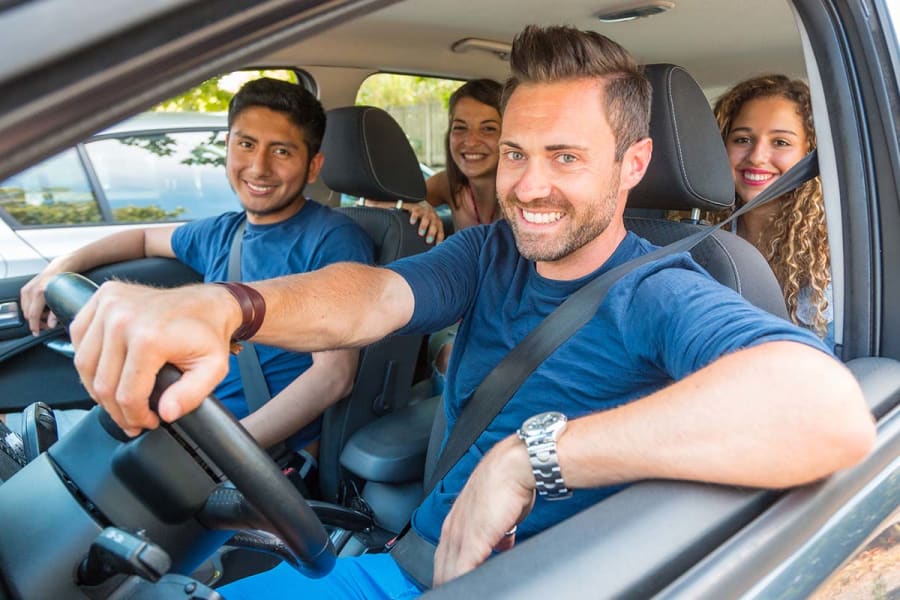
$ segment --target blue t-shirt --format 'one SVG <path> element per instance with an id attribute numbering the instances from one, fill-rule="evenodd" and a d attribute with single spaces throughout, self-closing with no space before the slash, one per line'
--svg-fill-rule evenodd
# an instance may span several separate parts
<path id="1" fill-rule="evenodd" d="M 372 264 L 374 251 L 371 239 L 352 219 L 308 198 L 302 209 L 289 219 L 275 224 L 257 225 L 248 222 L 242 238 L 241 267 L 241 280 L 245 282 L 257 281 L 290 274 L 309 272 L 337 262 L 351 261 Z M 204 281 L 226 281 L 230 249 L 234 233 L 244 218 L 244 212 L 228 212 L 216 217 L 189 222 L 174 231 L 171 242 L 172 248 L 178 259 L 204 275 Z M 310 353 L 291 352 L 273 347 L 255 344 L 261 367 L 273 398 L 312 365 Z M 244 397 L 237 359 L 231 356 L 227 375 L 214 391 L 218 399 L 240 420 L 250 412 Z M 317 419 L 289 439 L 290 447 L 301 448 L 318 437 L 322 423 Z"/>
<path id="2" fill-rule="evenodd" d="M 412 518 L 417 533 L 436 544 L 444 518 L 478 462 L 497 442 L 515 432 L 527 417 L 555 409 L 572 419 L 634 401 L 694 372 L 728 352 L 774 340 L 794 340 L 825 350 L 815 335 L 749 304 L 738 294 L 714 281 L 686 252 L 670 256 L 634 270 L 613 285 L 594 318 L 569 339 L 535 370 L 477 441 L 425 499 Z M 504 220 L 493 225 L 463 229 L 424 255 L 400 260 L 389 266 L 408 281 L 416 298 L 413 319 L 398 333 L 431 332 L 462 318 L 449 364 L 444 395 L 448 423 L 445 438 L 478 385 L 504 356 L 572 293 L 603 272 L 655 249 L 649 242 L 629 233 L 608 261 L 594 273 L 574 281 L 548 280 L 537 273 L 534 263 L 519 256 L 509 225 Z M 520 541 L 553 525 L 623 488 L 619 486 L 575 490 L 571 499 L 550 503 L 539 496 L 530 515 L 516 529 Z"/>

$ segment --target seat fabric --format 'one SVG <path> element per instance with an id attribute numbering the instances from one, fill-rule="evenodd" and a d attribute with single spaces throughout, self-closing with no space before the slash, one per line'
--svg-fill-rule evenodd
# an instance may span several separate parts
<path id="1" fill-rule="evenodd" d="M 422 200 L 425 193 L 424 181 L 415 155 L 399 125 L 384 110 L 363 106 L 336 108 L 327 112 L 327 125 L 322 147 L 325 159 L 321 175 L 326 185 L 335 192 L 381 200 Z M 366 423 L 407 404 L 419 352 L 423 342 L 423 336 L 392 336 L 362 348 L 352 393 L 324 412 L 319 455 L 319 483 L 322 499 L 332 503 L 343 500 L 352 475 L 339 465 L 340 453 L 350 436 Z M 403 211 L 358 207 L 346 207 L 336 209 L 356 221 L 374 241 L 376 265 L 385 265 L 399 258 L 423 252 L 429 248 Z"/>

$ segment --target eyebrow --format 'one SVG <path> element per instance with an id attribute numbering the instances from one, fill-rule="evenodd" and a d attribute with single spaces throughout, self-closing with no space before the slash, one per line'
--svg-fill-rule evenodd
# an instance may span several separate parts
<path id="1" fill-rule="evenodd" d="M 543 147 L 545 151 L 575 150 L 588 151 L 588 147 L 575 144 L 554 144 Z M 507 140 L 500 140 L 498 144 L 508 146 L 515 149 L 521 150 L 521 146 L 514 142 Z"/>
<path id="2" fill-rule="evenodd" d="M 280 141 L 276 140 L 269 143 L 269 146 L 284 147 L 292 149 L 298 149 L 300 146 L 292 142 L 286 141 Z M 246 139 L 255 143 L 259 143 L 259 140 L 253 136 L 237 130 L 233 132 L 233 136 L 234 135 L 241 138 Z"/>
<path id="3" fill-rule="evenodd" d="M 480 124 L 493 123 L 500 125 L 500 121 L 496 119 L 491 118 L 480 121 Z M 459 123 L 466 124 L 466 120 L 458 118 L 453 118 L 451 122 L 454 123 Z"/>
<path id="4" fill-rule="evenodd" d="M 794 136 L 799 138 L 799 134 L 795 131 L 782 129 L 777 129 L 773 130 L 770 130 L 765 133 L 774 134 L 785 134 Z M 753 130 L 749 127 L 737 127 L 733 129 L 732 128 L 731 133 L 738 132 L 752 132 Z"/>

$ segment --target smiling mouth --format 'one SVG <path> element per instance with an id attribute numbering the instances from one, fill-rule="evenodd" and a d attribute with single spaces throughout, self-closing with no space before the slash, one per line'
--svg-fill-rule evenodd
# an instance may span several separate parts
<path id="1" fill-rule="evenodd" d="M 562 219 L 564 213 L 559 211 L 551 212 L 537 212 L 521 209 L 521 213 L 524 220 L 529 223 L 536 224 L 545 224 L 554 223 Z"/>
<path id="2" fill-rule="evenodd" d="M 744 180 L 749 183 L 754 184 L 766 183 L 772 179 L 774 175 L 770 173 L 752 173 L 748 171 L 744 171 L 742 174 Z"/>
<path id="3" fill-rule="evenodd" d="M 262 185 L 254 184 L 248 181 L 244 181 L 245 184 L 250 191 L 256 193 L 267 193 L 275 189 L 278 186 L 272 185 Z"/>
<path id="4" fill-rule="evenodd" d="M 474 161 L 483 160 L 487 157 L 487 154 L 481 153 L 462 153 L 461 156 L 464 160 L 470 161 Z"/>

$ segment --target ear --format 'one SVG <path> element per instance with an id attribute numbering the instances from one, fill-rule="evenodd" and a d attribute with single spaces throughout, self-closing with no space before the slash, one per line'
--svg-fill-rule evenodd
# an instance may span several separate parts
<path id="1" fill-rule="evenodd" d="M 629 191 L 639 183 L 645 174 L 650 163 L 652 152 L 652 139 L 648 137 L 640 140 L 631 145 L 626 151 L 621 161 L 620 184 L 620 190 Z"/>
<path id="2" fill-rule="evenodd" d="M 307 184 L 314 183 L 317 179 L 324 162 L 324 155 L 320 152 L 319 152 L 310 159 L 308 169 L 306 182 Z"/>

